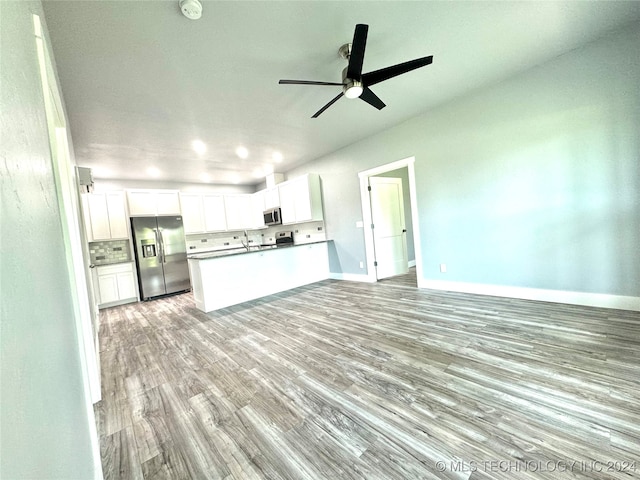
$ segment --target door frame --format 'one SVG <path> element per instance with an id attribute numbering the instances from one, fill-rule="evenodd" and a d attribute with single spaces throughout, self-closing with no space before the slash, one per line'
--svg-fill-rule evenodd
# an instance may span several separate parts
<path id="1" fill-rule="evenodd" d="M 406 167 L 408 169 L 409 191 L 409 195 L 411 208 L 411 215 L 413 226 L 413 238 L 416 261 L 416 270 L 418 285 L 420 287 L 422 275 L 422 261 L 419 220 L 416 193 L 415 170 L 415 157 L 411 156 L 403 159 L 360 172 L 359 174 L 362 210 L 365 242 L 365 251 L 367 270 L 367 281 L 374 283 L 378 281 L 374 264 L 375 258 L 374 239 L 371 227 L 372 221 L 372 217 L 370 200 L 368 188 L 369 184 L 369 177 L 376 176 L 391 171 Z M 405 191 L 402 195 L 406 195 Z"/>
<path id="2" fill-rule="evenodd" d="M 89 286 L 88 273 L 88 251 L 84 230 L 80 228 L 81 223 L 79 191 L 71 154 L 71 145 L 61 92 L 55 72 L 53 57 L 49 40 L 45 35 L 39 14 L 32 14 L 36 52 L 43 96 L 44 112 L 48 131 L 51 160 L 66 256 L 66 260 L 78 349 L 88 426 L 95 470 L 95 478 L 102 478 L 102 471 L 99 440 L 93 404 L 101 400 L 101 377 L 99 363 L 99 349 L 97 325 L 93 326 L 97 311 L 92 310 L 90 297 L 93 293 Z"/>

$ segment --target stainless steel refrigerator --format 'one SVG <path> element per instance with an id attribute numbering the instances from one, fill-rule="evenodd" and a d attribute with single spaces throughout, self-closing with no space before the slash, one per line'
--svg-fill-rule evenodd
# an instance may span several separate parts
<path id="1" fill-rule="evenodd" d="M 182 216 L 160 216 L 158 217 L 132 217 L 131 222 L 135 248 L 135 253 L 141 299 L 146 300 L 155 297 L 191 289 L 187 259 Z"/>

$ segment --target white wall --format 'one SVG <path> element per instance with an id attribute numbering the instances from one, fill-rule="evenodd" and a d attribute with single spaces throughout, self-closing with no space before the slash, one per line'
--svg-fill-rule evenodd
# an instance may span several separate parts
<path id="1" fill-rule="evenodd" d="M 288 177 L 314 171 L 322 176 L 327 231 L 336 242 L 330 265 L 334 273 L 363 273 L 358 264 L 365 257 L 363 231 L 354 227 L 361 218 L 357 172 L 412 156 L 416 158 L 417 201 L 423 263 L 424 280 L 482 284 L 639 297 L 640 287 L 640 72 L 640 30 L 634 25 L 491 87 L 474 92 L 388 130 L 289 172 Z M 449 265 L 447 274 L 439 273 L 440 262 Z"/>
<path id="2" fill-rule="evenodd" d="M 91 436 L 88 426 L 92 416 L 86 407 L 80 357 L 61 221 L 53 174 L 33 26 L 32 13 L 43 16 L 41 2 L 0 2 L 1 67 L 0 120 L 2 159 L 0 163 L 1 201 L 0 286 L 1 295 L 0 384 L 0 478 L 13 479 L 87 479 L 100 477 L 99 459 L 93 457 Z"/>

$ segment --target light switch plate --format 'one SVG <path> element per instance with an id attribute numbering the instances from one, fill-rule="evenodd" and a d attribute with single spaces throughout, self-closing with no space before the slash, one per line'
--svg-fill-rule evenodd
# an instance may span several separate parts
<path id="1" fill-rule="evenodd" d="M 447 272 L 447 268 L 446 264 L 442 263 L 444 264 L 440 264 L 440 271 L 441 273 L 445 273 Z"/>
<path id="2" fill-rule="evenodd" d="M 356 228 L 363 228 L 363 221 L 357 221 L 356 224 Z"/>

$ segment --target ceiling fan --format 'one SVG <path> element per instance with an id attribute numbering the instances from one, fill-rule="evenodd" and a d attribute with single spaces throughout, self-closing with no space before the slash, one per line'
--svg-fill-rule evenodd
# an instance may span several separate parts
<path id="1" fill-rule="evenodd" d="M 358 23 L 355 28 L 352 44 L 346 44 L 340 47 L 339 52 L 340 56 L 348 60 L 348 65 L 342 72 L 342 83 L 299 80 L 280 80 L 278 84 L 318 85 L 325 86 L 343 86 L 343 91 L 314 114 L 311 118 L 316 118 L 343 96 L 352 99 L 359 98 L 380 110 L 386 106 L 382 101 L 369 87 L 375 84 L 418 68 L 431 64 L 434 56 L 424 57 L 363 74 L 362 70 L 367 37 L 368 25 Z"/>

